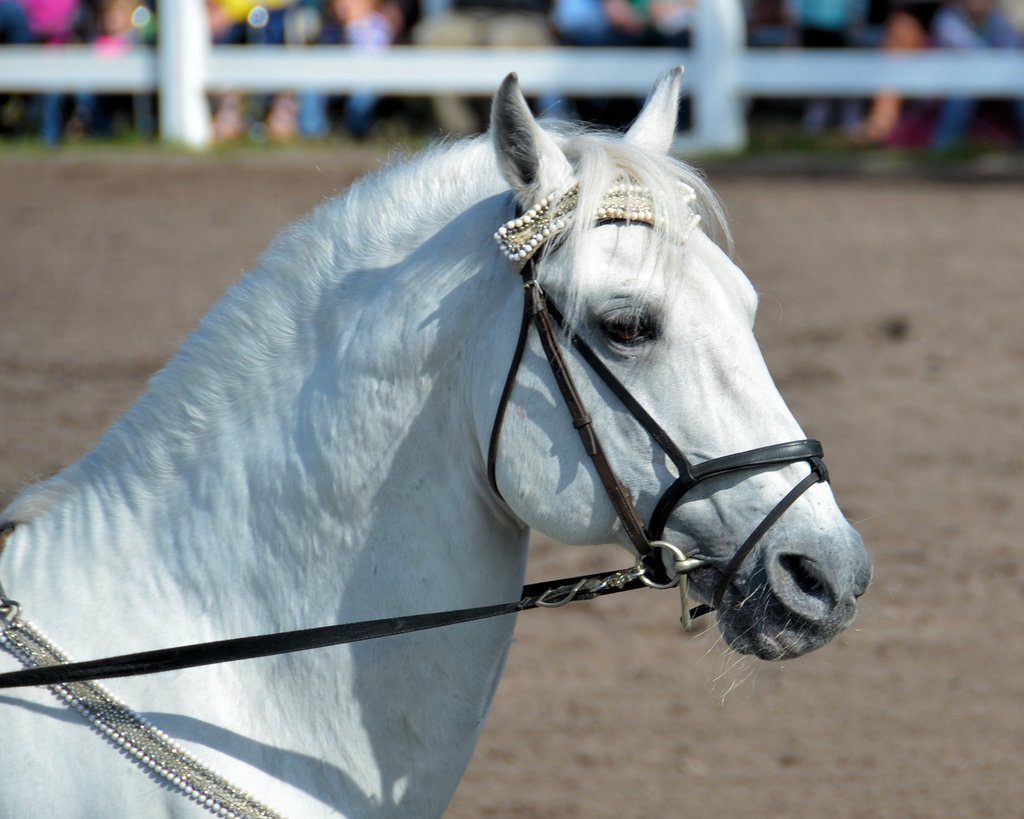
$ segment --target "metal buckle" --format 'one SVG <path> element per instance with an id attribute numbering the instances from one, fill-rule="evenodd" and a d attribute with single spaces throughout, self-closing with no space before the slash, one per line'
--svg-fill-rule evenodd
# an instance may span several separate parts
<path id="1" fill-rule="evenodd" d="M 666 541 L 659 540 L 650 542 L 652 549 L 664 549 L 668 551 L 674 556 L 673 569 L 676 574 L 668 583 L 658 583 L 647 576 L 647 568 L 639 559 L 636 567 L 642 572 L 640 576 L 641 581 L 650 588 L 659 589 L 679 588 L 681 604 L 681 611 L 680 622 L 684 630 L 689 631 L 692 627 L 692 621 L 688 604 L 688 573 L 704 565 L 706 561 L 693 557 L 689 557 L 678 547 Z"/>
<path id="2" fill-rule="evenodd" d="M 650 546 L 654 549 L 663 549 L 669 551 L 675 558 L 673 568 L 676 574 L 668 583 L 658 583 L 647 576 L 647 567 L 643 564 L 642 560 L 638 560 L 636 567 L 642 571 L 640 578 L 645 585 L 655 589 L 665 589 L 674 588 L 680 581 L 680 577 L 701 566 L 705 562 L 695 558 L 689 557 L 678 547 L 671 543 L 661 540 L 651 541 Z"/>
<path id="3" fill-rule="evenodd" d="M 18 617 L 20 613 L 21 607 L 17 601 L 4 597 L 0 597 L 0 630 L 4 631 L 13 626 L 14 622 Z"/>

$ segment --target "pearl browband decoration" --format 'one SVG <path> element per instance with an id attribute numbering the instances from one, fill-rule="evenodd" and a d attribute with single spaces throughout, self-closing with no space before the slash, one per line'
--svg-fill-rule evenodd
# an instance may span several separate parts
<path id="1" fill-rule="evenodd" d="M 520 266 L 526 263 L 544 243 L 567 228 L 579 202 L 579 186 L 575 185 L 560 196 L 549 195 L 518 217 L 503 224 L 494 235 L 505 256 Z M 653 198 L 648 188 L 628 182 L 614 184 L 602 200 L 595 215 L 597 222 L 620 220 L 655 225 L 655 215 Z M 687 203 L 692 203 L 696 198 L 695 190 L 681 183 Z"/>

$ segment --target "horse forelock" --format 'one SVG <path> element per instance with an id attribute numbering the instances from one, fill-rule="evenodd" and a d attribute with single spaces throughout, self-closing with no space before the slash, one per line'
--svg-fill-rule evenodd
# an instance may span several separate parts
<path id="1" fill-rule="evenodd" d="M 671 156 L 638 147 L 625 141 L 617 134 L 584 126 L 555 123 L 545 125 L 554 135 L 572 167 L 579 189 L 579 199 L 570 229 L 556 242 L 544 246 L 540 253 L 540 279 L 544 282 L 546 269 L 543 260 L 547 254 L 554 253 L 574 261 L 591 240 L 590 236 L 601 201 L 613 185 L 626 181 L 649 189 L 656 217 L 653 232 L 656 240 L 649 245 L 653 267 L 666 272 L 669 293 L 681 278 L 672 274 L 680 269 L 679 254 L 685 251 L 685 239 L 694 228 L 694 216 L 699 217 L 695 226 L 730 254 L 732 249 L 726 215 L 720 201 L 698 170 Z M 580 280 L 571 277 L 558 283 L 563 310 L 572 326 L 582 319 L 584 294 L 579 288 Z"/>

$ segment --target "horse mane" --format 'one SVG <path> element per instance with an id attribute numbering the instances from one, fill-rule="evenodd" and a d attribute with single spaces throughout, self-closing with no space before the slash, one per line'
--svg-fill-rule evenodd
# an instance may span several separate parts
<path id="1" fill-rule="evenodd" d="M 439 142 L 413 158 L 399 157 L 377 172 L 356 181 L 344 194 L 329 201 L 280 236 L 264 258 L 278 254 L 294 257 L 310 239 L 307 228 L 315 224 L 315 230 L 331 239 L 342 268 L 357 270 L 392 265 L 475 203 L 509 189 L 498 170 L 488 134 L 453 142 Z M 680 160 L 623 142 L 620 135 L 583 124 L 548 121 L 543 126 L 554 135 L 572 165 L 581 189 L 579 213 L 596 213 L 599 202 L 611 185 L 625 177 L 652 190 L 658 215 L 657 235 L 668 245 L 679 245 L 680 228 L 688 228 L 692 214 L 698 214 L 703 232 L 731 253 L 731 240 L 722 203 L 698 171 Z M 567 240 L 558 245 L 573 253 L 591 224 L 579 218 Z M 486 226 L 480 240 L 489 252 L 494 226 Z M 694 202 L 687 202 L 679 186 L 691 188 L 696 196 Z M 298 247 L 288 239 L 297 235 L 301 240 Z"/>
<path id="2" fill-rule="evenodd" d="M 203 422 L 225 403 L 225 395 L 234 389 L 239 394 L 256 371 L 271 372 L 283 351 L 298 344 L 323 298 L 347 274 L 396 266 L 413 250 L 474 204 L 509 189 L 499 172 L 488 135 L 436 144 L 412 158 L 394 157 L 384 168 L 363 178 L 280 233 L 262 255 L 255 269 L 230 289 L 162 370 L 152 377 L 147 390 L 89 454 L 51 478 L 24 489 L 0 515 L 0 521 L 26 522 L 47 512 L 63 500 L 85 475 L 116 466 L 119 458 L 143 458 L 150 474 L 168 474 L 173 469 L 172 444 L 144 453 L 133 443 L 142 429 L 177 429 L 177 437 L 208 434 Z M 656 206 L 659 253 L 678 249 L 678 226 L 689 225 L 694 212 L 701 217 L 701 227 L 711 238 L 728 247 L 729 240 L 723 208 L 699 173 L 681 161 L 624 143 L 619 136 L 578 125 L 544 123 L 564 150 L 580 183 L 580 213 L 595 213 L 599 200 L 613 183 L 625 176 L 651 190 Z M 561 246 L 573 253 L 581 246 L 588 223 L 578 219 Z M 480 231 L 482 253 L 505 265 L 490 236 L 498 225 L 486 225 Z M 579 312 L 571 287 L 562 306 L 570 320 Z M 680 182 L 697 193 L 692 204 L 680 193 Z"/>

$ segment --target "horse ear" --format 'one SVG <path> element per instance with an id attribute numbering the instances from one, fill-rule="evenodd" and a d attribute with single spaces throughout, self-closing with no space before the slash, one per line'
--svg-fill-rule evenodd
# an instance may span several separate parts
<path id="1" fill-rule="evenodd" d="M 680 90 L 683 67 L 678 65 L 662 74 L 657 81 L 641 112 L 624 137 L 625 142 L 659 153 L 667 154 L 675 137 Z"/>
<path id="2" fill-rule="evenodd" d="M 494 98 L 491 114 L 491 135 L 501 173 L 515 192 L 524 207 L 529 207 L 548 194 L 562 191 L 574 182 L 571 166 L 554 139 L 537 124 L 519 88 L 517 75 L 513 72 L 505 78 Z"/>

